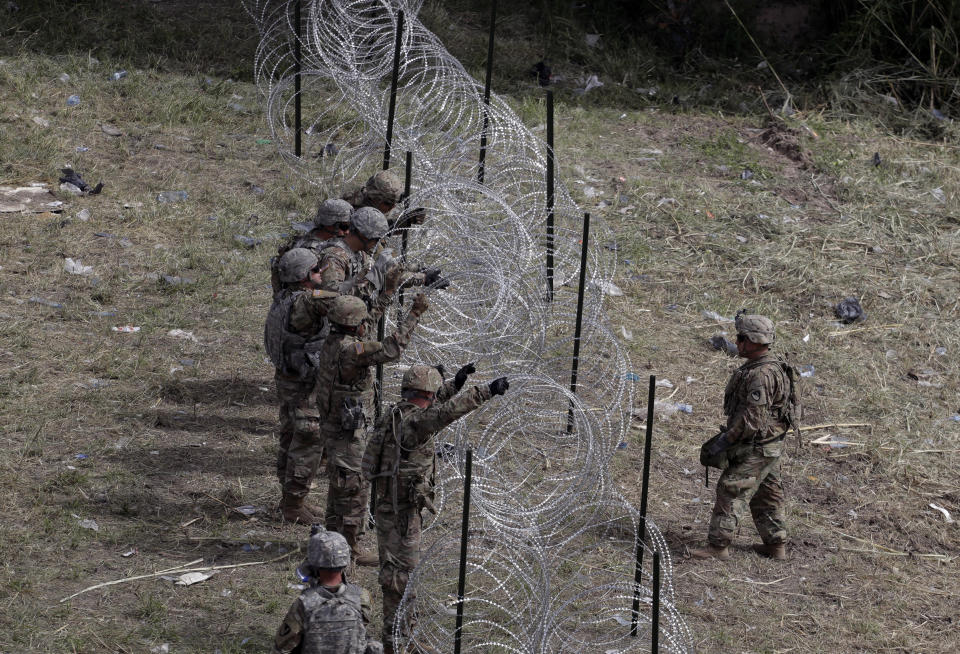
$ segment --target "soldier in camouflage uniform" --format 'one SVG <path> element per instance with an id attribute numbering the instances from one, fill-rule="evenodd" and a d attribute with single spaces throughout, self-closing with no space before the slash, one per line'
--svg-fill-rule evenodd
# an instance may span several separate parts
<path id="1" fill-rule="evenodd" d="M 752 547 L 758 554 L 784 560 L 787 535 L 780 458 L 786 433 L 792 426 L 796 431 L 799 418 L 798 392 L 789 364 L 770 353 L 769 349 L 775 338 L 774 323 L 762 315 L 744 315 L 740 312 L 736 318 L 738 355 L 749 360 L 733 374 L 727 384 L 724 399 L 724 411 L 727 421 L 711 450 L 710 455 L 718 455 L 725 451 L 728 464 L 716 484 L 716 500 L 709 527 L 707 547 L 692 552 L 693 557 L 729 559 L 729 546 L 737 531 L 748 506 L 763 543 Z"/>
<path id="2" fill-rule="evenodd" d="M 401 322 L 395 333 L 380 342 L 364 340 L 366 327 L 379 319 L 379 313 L 369 316 L 363 301 L 353 296 L 342 296 L 335 299 L 327 315 L 332 330 L 320 349 L 317 401 L 321 419 L 321 428 L 328 454 L 327 470 L 329 481 L 325 522 L 328 529 L 340 532 L 349 542 L 355 563 L 362 565 L 376 565 L 377 557 L 362 553 L 359 542 L 366 519 L 369 500 L 369 484 L 361 478 L 360 467 L 368 437 L 367 426 L 373 424 L 374 390 L 371 368 L 374 364 L 396 361 L 409 342 L 412 333 L 429 304 L 424 294 L 417 294 L 405 320 Z"/>
<path id="3" fill-rule="evenodd" d="M 343 573 L 350 561 L 350 549 L 342 535 L 314 527 L 308 545 L 308 555 L 298 571 L 309 587 L 301 593 L 290 608 L 275 636 L 271 654 L 382 654 L 383 650 L 381 643 L 372 639 L 367 633 L 371 610 L 370 595 L 364 588 L 344 581 Z"/>
<path id="4" fill-rule="evenodd" d="M 350 203 L 354 208 L 371 207 L 378 209 L 387 217 L 391 230 L 423 223 L 426 213 L 424 208 L 418 208 L 408 209 L 401 214 L 397 208 L 403 193 L 403 186 L 399 178 L 389 171 L 380 171 L 368 179 L 364 186 L 343 195 L 343 199 Z"/>
<path id="5" fill-rule="evenodd" d="M 321 303 L 325 297 L 334 294 L 319 290 L 320 278 L 317 268 L 318 260 L 313 252 L 304 248 L 293 248 L 281 257 L 278 267 L 278 275 L 283 284 L 282 290 L 275 296 L 267 317 L 264 333 L 265 348 L 276 368 L 275 381 L 280 403 L 277 464 L 277 477 L 282 489 L 280 508 L 285 519 L 309 524 L 316 521 L 318 510 L 305 503 L 323 451 L 315 394 L 316 372 L 314 357 L 325 335 Z"/>
<path id="6" fill-rule="evenodd" d="M 444 385 L 437 368 L 417 364 L 406 371 L 402 381 L 402 400 L 381 417 L 363 459 L 363 472 L 365 479 L 376 481 L 376 519 L 380 565 L 379 579 L 383 593 L 383 624 L 382 639 L 386 654 L 394 653 L 393 630 L 397 609 L 405 591 L 410 574 L 419 563 L 422 508 L 433 511 L 433 487 L 436 464 L 434 434 L 480 406 L 494 395 L 501 395 L 510 387 L 505 377 L 494 380 L 487 386 L 475 386 L 461 395 L 457 395 L 474 369 L 472 363 L 460 369 L 452 380 Z M 400 627 L 401 633 L 409 634 L 413 626 L 408 623 Z"/>
<path id="7" fill-rule="evenodd" d="M 331 239 L 344 236 L 349 229 L 350 219 L 353 209 L 346 201 L 339 199 L 328 199 L 321 203 L 314 219 L 314 227 L 308 234 L 296 235 L 287 242 L 279 247 L 277 256 L 271 259 L 271 281 L 274 293 L 280 292 L 282 285 L 278 269 L 279 261 L 286 252 L 295 248 L 304 248 L 309 249 L 319 256 L 324 244 Z"/>

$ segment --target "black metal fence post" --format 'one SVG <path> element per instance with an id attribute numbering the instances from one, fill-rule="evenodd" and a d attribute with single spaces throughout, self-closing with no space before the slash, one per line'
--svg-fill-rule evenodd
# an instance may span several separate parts
<path id="1" fill-rule="evenodd" d="M 589 241 L 590 214 L 585 212 L 583 225 L 581 258 L 575 331 L 570 390 L 575 395 L 577 391 L 577 383 L 581 337 L 584 299 Z M 571 433 L 573 429 L 574 418 L 573 413 L 573 402 L 571 398 L 568 414 L 567 433 Z"/>
<path id="2" fill-rule="evenodd" d="M 383 170 L 388 170 L 390 166 L 392 141 L 396 107 L 396 99 L 399 73 L 400 53 L 404 23 L 404 13 L 401 9 L 397 16 L 397 26 L 394 55 L 388 111 L 386 140 L 384 152 Z"/>
<path id="3" fill-rule="evenodd" d="M 300 157 L 302 153 L 302 112 L 301 89 L 301 70 L 302 62 L 301 43 L 302 33 L 301 6 L 302 0 L 296 0 L 294 10 L 295 33 L 294 54 L 294 74 L 295 96 L 294 100 L 295 116 L 295 156 Z"/>
<path id="4" fill-rule="evenodd" d="M 463 506 L 458 587 L 454 650 L 454 654 L 460 654 L 461 650 L 463 615 L 463 608 L 465 593 L 466 566 L 469 523 L 470 493 L 472 482 L 472 448 L 468 448 L 466 452 L 465 473 Z"/>
<path id="5" fill-rule="evenodd" d="M 635 546 L 636 558 L 634 579 L 635 583 L 632 611 L 631 636 L 636 636 L 639 616 L 639 609 L 640 595 L 639 590 L 642 579 L 643 555 L 643 543 L 645 539 L 645 529 L 649 482 L 649 471 L 652 441 L 656 380 L 656 376 L 652 374 L 649 378 L 648 404 L 641 494 L 640 519 L 638 523 Z"/>
<path id="6" fill-rule="evenodd" d="M 548 302 L 552 302 L 554 297 L 554 239 L 555 181 L 554 122 L 554 101 L 553 92 L 548 90 L 546 94 L 546 128 L 547 150 L 546 175 L 546 207 L 547 211 L 546 230 L 546 258 L 547 298 Z"/>
<path id="7" fill-rule="evenodd" d="M 493 0 L 492 4 L 489 35 L 483 108 L 483 127 L 481 132 L 478 175 L 478 182 L 482 184 L 484 182 L 486 150 L 487 146 L 487 134 L 489 122 L 488 108 L 491 90 L 493 58 L 497 8 L 497 0 Z"/>

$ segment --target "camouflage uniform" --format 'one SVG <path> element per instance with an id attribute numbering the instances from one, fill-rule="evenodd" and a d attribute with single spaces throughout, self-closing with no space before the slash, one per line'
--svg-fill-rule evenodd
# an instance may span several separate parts
<path id="1" fill-rule="evenodd" d="M 715 548 L 726 548 L 730 543 L 748 506 L 764 544 L 768 546 L 782 545 L 787 539 L 780 457 L 782 452 L 784 437 L 791 425 L 790 411 L 791 384 L 782 361 L 771 354 L 766 354 L 746 363 L 734 372 L 727 384 L 724 397 L 724 413 L 727 417 L 725 433 L 730 446 L 726 451 L 729 466 L 721 474 L 716 487 L 716 498 L 708 533 L 709 545 Z M 771 337 L 763 342 L 750 335 L 754 342 L 772 343 L 773 325 L 764 317 L 769 326 Z M 763 318 L 757 316 L 746 316 L 744 322 L 752 318 Z M 738 323 L 738 332 L 744 333 Z"/>
<path id="2" fill-rule="evenodd" d="M 325 522 L 328 529 L 340 532 L 346 537 L 355 554 L 359 554 L 359 538 L 363 530 L 369 498 L 369 484 L 361 478 L 360 467 L 367 441 L 367 424 L 371 426 L 375 392 L 371 371 L 375 364 L 397 361 L 405 349 L 426 305 L 425 298 L 421 309 L 416 301 L 407 316 L 394 333 L 381 342 L 363 340 L 354 334 L 345 333 L 334 324 L 320 351 L 317 401 L 321 419 L 321 430 L 327 450 L 327 470 L 329 481 Z M 379 311 L 362 322 L 368 324 L 379 318 Z"/>
<path id="3" fill-rule="evenodd" d="M 292 249 L 299 248 L 309 249 L 319 257 L 326 243 L 335 238 L 337 233 L 334 229 L 337 224 L 349 222 L 352 207 L 343 200 L 334 199 L 321 202 L 314 220 L 314 228 L 307 234 L 294 235 L 285 243 L 278 247 L 277 255 L 271 259 L 271 282 L 274 294 L 278 293 L 283 288 L 278 269 L 280 260 L 284 254 Z"/>
<path id="4" fill-rule="evenodd" d="M 370 595 L 363 587 L 343 582 L 342 571 L 350 562 L 349 546 L 340 534 L 329 532 L 314 526 L 308 545 L 308 555 L 299 571 L 310 584 L 292 605 L 276 634 L 271 654 L 382 654 L 382 645 L 369 637 L 366 630 L 370 617 Z M 336 586 L 320 585 L 318 576 L 322 571 L 324 581 L 340 580 Z"/>
<path id="5" fill-rule="evenodd" d="M 487 386 L 475 386 L 458 396 L 454 380 L 442 385 L 436 395 L 437 403 L 423 409 L 408 401 L 401 401 L 381 417 L 363 459 L 363 471 L 365 478 L 376 481 L 376 520 L 380 566 L 379 580 L 383 594 L 383 621 L 382 640 L 387 652 L 393 648 L 393 629 L 397 610 L 406 589 L 409 576 L 419 563 L 422 519 L 421 513 L 424 506 L 432 510 L 433 487 L 436 463 L 433 436 L 448 425 L 479 407 L 493 396 Z M 401 627 L 401 633 L 409 633 L 413 625 L 408 623 Z"/>

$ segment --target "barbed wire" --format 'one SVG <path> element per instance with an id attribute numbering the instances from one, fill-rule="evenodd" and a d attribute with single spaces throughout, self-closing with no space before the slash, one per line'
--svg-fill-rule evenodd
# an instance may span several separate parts
<path id="1" fill-rule="evenodd" d="M 463 652 L 639 652 L 650 647 L 652 581 L 646 569 L 639 584 L 633 580 L 639 513 L 617 492 L 609 477 L 610 462 L 627 432 L 632 404 L 628 356 L 612 333 L 603 309 L 603 292 L 614 275 L 615 255 L 598 245 L 612 239 L 605 225 L 594 218 L 589 243 L 576 393 L 570 390 L 583 215 L 560 178 L 555 185 L 554 297 L 547 298 L 545 221 L 547 148 L 499 96 L 483 103 L 483 88 L 417 19 L 420 0 L 303 0 L 301 28 L 296 29 L 296 0 L 243 0 L 261 34 L 254 67 L 272 136 L 290 169 L 328 195 L 361 182 L 379 167 L 386 141 L 389 93 L 399 16 L 403 12 L 392 153 L 413 153 L 411 206 L 427 207 L 425 223 L 407 229 L 407 260 L 442 268 L 452 287 L 431 294 L 431 304 L 401 362 L 385 371 L 384 394 L 397 398 L 401 373 L 411 363 L 478 364 L 470 383 L 484 383 L 505 373 L 511 389 L 438 435 L 437 516 L 425 519 L 423 555 L 398 613 L 395 642 L 421 652 L 448 650 L 453 640 L 465 452 L 474 451 Z M 660 644 L 665 652 L 692 652 L 692 635 L 675 606 L 671 558 L 665 539 L 651 520 L 645 522 L 644 559 L 660 554 Z M 301 54 L 302 155 L 295 156 L 293 107 L 297 32 Z M 482 134 L 487 138 L 483 183 L 477 182 Z M 407 636 L 398 630 L 402 619 L 416 625 Z M 638 616 L 630 611 L 635 593 L 642 599 Z M 629 636 L 633 617 L 641 625 L 637 637 Z"/>

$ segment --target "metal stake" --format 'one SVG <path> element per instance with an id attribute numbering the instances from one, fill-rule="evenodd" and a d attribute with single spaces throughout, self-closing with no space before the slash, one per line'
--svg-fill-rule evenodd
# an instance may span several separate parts
<path id="1" fill-rule="evenodd" d="M 546 93 L 546 134 L 547 146 L 546 179 L 546 204 L 547 211 L 546 234 L 546 253 L 547 297 L 548 302 L 552 302 L 554 297 L 554 218 L 555 196 L 554 178 L 555 174 L 554 129 L 554 101 L 553 92 L 549 90 Z"/>
<path id="2" fill-rule="evenodd" d="M 406 211 L 409 207 L 409 197 L 411 193 L 412 171 L 412 152 L 407 150 L 405 162 L 405 174 L 403 198 L 403 210 Z M 401 263 L 405 263 L 405 259 L 408 245 L 408 227 L 403 227 L 401 234 L 401 255 L 400 257 Z M 404 299 L 404 289 L 401 287 L 398 292 L 399 304 L 402 306 Z"/>
<path id="3" fill-rule="evenodd" d="M 483 127 L 481 132 L 479 162 L 478 173 L 478 182 L 482 184 L 484 180 L 486 148 L 487 144 L 487 134 L 489 119 L 487 108 L 489 104 L 491 88 L 496 19 L 497 7 L 497 0 L 493 0 L 492 3 L 488 47 L 483 110 Z"/>
<path id="4" fill-rule="evenodd" d="M 570 389 L 572 394 L 576 394 L 582 324 L 588 249 L 589 237 L 590 214 L 585 212 L 583 226 L 581 260 L 579 282 L 573 356 Z M 573 401 L 571 401 L 568 413 L 567 433 L 571 433 L 573 429 Z"/>
<path id="5" fill-rule="evenodd" d="M 651 634 L 651 650 L 652 654 L 658 654 L 659 650 L 659 624 L 660 602 L 660 552 L 654 552 L 653 577 L 653 592 L 652 605 Z"/>
<path id="6" fill-rule="evenodd" d="M 302 153 L 301 135 L 302 131 L 301 94 L 301 67 L 302 63 L 301 46 L 302 29 L 301 18 L 301 0 L 297 0 L 294 9 L 295 34 L 294 53 L 294 71 L 295 93 L 294 103 L 295 111 L 295 156 L 299 158 Z"/>
<path id="7" fill-rule="evenodd" d="M 466 452 L 465 474 L 463 508 L 458 586 L 458 594 L 455 631 L 454 654 L 460 654 L 461 650 L 462 627 L 463 621 L 463 609 L 465 590 L 466 566 L 469 519 L 470 496 L 472 477 L 472 448 L 468 448 Z"/>
<path id="8" fill-rule="evenodd" d="M 400 53 L 404 23 L 404 13 L 401 9 L 397 16 L 397 26 L 390 94 L 390 98 L 388 111 L 386 140 L 384 152 L 383 170 L 388 170 L 390 166 L 392 140 L 396 106 L 396 99 L 399 73 Z"/>
<path id="9" fill-rule="evenodd" d="M 647 508 L 649 481 L 649 470 L 651 454 L 656 382 L 656 375 L 650 375 L 649 382 L 647 419 L 641 494 L 640 519 L 638 525 L 635 545 L 636 551 L 635 578 L 635 585 L 632 611 L 631 636 L 636 636 L 639 613 L 639 590 L 642 577 L 643 555 L 643 543 L 645 539 L 645 525 Z"/>

